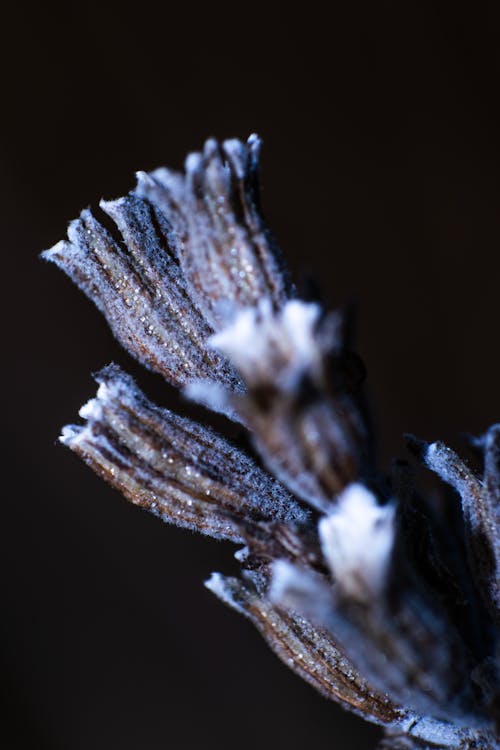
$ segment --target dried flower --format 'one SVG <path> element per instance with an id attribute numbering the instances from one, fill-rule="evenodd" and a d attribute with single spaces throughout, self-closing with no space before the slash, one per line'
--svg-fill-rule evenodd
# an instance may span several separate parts
<path id="1" fill-rule="evenodd" d="M 454 491 L 440 506 L 416 493 L 408 465 L 398 462 L 388 478 L 374 464 L 370 426 L 363 394 L 363 367 L 350 349 L 345 318 L 298 299 L 279 252 L 260 215 L 258 183 L 259 140 L 253 135 L 247 143 L 206 141 L 203 153 L 189 155 L 183 175 L 163 169 L 139 175 L 137 187 L 125 198 L 100 204 L 122 234 L 117 242 L 88 210 L 69 226 L 68 238 L 43 255 L 61 267 L 102 311 L 118 340 L 132 355 L 195 400 L 247 427 L 263 466 L 214 431 L 152 404 L 128 375 L 112 364 L 97 374 L 98 392 L 79 412 L 85 424 L 65 427 L 60 440 L 131 501 L 167 521 L 239 544 L 240 579 L 214 573 L 206 586 L 253 622 L 278 656 L 324 695 L 387 730 L 380 748 L 498 748 L 499 695 L 497 658 L 500 603 L 500 424 L 472 443 L 481 467 L 475 472 L 445 445 L 408 439 L 411 450 Z"/>

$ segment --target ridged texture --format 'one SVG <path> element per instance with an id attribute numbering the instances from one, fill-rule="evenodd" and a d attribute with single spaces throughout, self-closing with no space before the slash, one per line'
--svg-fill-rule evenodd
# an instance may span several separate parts
<path id="1" fill-rule="evenodd" d="M 153 221 L 153 208 L 133 194 L 123 199 L 104 205 L 112 217 L 118 219 L 123 235 L 124 244 L 117 243 L 89 211 L 83 211 L 79 219 L 71 223 L 68 232 L 68 241 L 62 241 L 44 255 L 46 259 L 54 262 L 70 276 L 104 314 L 114 334 L 121 344 L 143 364 L 162 375 L 175 386 L 182 386 L 194 379 L 215 376 L 224 387 L 242 390 L 238 379 L 230 365 L 217 353 L 207 348 L 205 342 L 212 331 L 191 299 L 189 289 L 176 261 L 171 254 Z"/>
<path id="2" fill-rule="evenodd" d="M 162 213 L 175 235 L 175 245 L 181 267 L 196 300 L 206 319 L 215 330 L 219 330 L 237 309 L 254 306 L 264 299 L 268 300 L 275 309 L 280 309 L 291 293 L 291 287 L 279 250 L 269 234 L 259 209 L 260 201 L 258 180 L 260 141 L 256 136 L 251 136 L 246 144 L 236 140 L 228 140 L 221 144 L 212 139 L 206 142 L 202 153 L 191 154 L 186 160 L 184 176 L 163 168 L 149 174 L 139 173 L 138 193 L 149 200 Z"/>
<path id="3" fill-rule="evenodd" d="M 206 584 L 221 600 L 250 619 L 279 658 L 326 697 L 337 700 L 345 707 L 365 715 L 369 714 L 371 719 L 378 724 L 393 724 L 403 719 L 404 713 L 383 694 L 376 694 L 337 647 L 328 632 L 314 627 L 311 622 L 300 615 L 274 607 L 264 592 L 259 594 L 253 582 L 248 580 L 244 581 L 214 573 Z"/>
<path id="4" fill-rule="evenodd" d="M 115 366 L 109 366 L 96 375 L 99 386 L 97 397 L 83 406 L 80 413 L 86 420 L 86 425 L 65 427 L 61 440 L 112 485 L 120 489 L 129 500 L 156 513 L 164 520 L 215 537 L 242 543 L 254 527 L 262 525 L 262 533 L 270 533 L 271 524 L 307 529 L 311 524 L 311 515 L 272 477 L 258 468 L 251 459 L 213 431 L 167 410 L 155 406 L 144 397 L 131 378 Z"/>

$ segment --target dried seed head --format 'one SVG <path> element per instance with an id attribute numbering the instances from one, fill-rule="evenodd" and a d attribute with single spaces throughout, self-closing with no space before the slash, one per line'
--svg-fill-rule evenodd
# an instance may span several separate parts
<path id="1" fill-rule="evenodd" d="M 189 155 L 182 175 L 165 169 L 139 174 L 137 188 L 124 198 L 100 204 L 117 229 L 115 238 L 88 210 L 69 226 L 68 238 L 43 255 L 68 274 L 104 314 L 115 336 L 134 357 L 195 399 L 245 425 L 266 468 L 214 431 L 152 404 L 122 370 L 112 365 L 98 373 L 99 393 L 79 412 L 85 424 L 65 427 L 60 440 L 130 500 L 167 521 L 245 546 L 235 554 L 241 566 L 241 579 L 214 574 L 206 585 L 229 605 L 250 619 L 282 661 L 327 697 L 385 727 L 387 735 L 380 749 L 434 748 L 494 750 L 500 748 L 499 726 L 500 684 L 498 676 L 500 583 L 500 425 L 495 425 L 474 444 L 484 460 L 483 475 L 477 476 L 444 444 L 409 441 L 414 453 L 458 493 L 461 503 L 434 508 L 414 491 L 412 475 L 401 464 L 391 480 L 376 469 L 362 385 L 364 372 L 352 351 L 342 317 L 297 299 L 281 256 L 261 216 L 258 183 L 259 138 L 252 135 L 248 142 L 207 140 L 202 153 Z"/>

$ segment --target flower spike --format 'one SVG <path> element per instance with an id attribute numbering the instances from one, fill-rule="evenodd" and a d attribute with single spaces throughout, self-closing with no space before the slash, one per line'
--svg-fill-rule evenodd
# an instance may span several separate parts
<path id="1" fill-rule="evenodd" d="M 239 578 L 214 573 L 206 585 L 223 601 L 250 620 L 281 660 L 323 695 L 384 728 L 386 734 L 378 750 L 500 750 L 500 714 L 500 424 L 473 442 L 482 460 L 482 470 L 471 470 L 448 446 L 409 439 L 410 450 L 456 494 L 437 501 L 417 493 L 409 466 L 399 461 L 388 476 L 376 464 L 363 387 L 364 369 L 352 348 L 342 317 L 298 298 L 280 252 L 261 215 L 259 188 L 260 139 L 252 135 L 247 142 L 207 140 L 201 152 L 189 155 L 182 174 L 164 168 L 138 175 L 137 187 L 125 197 L 101 203 L 102 222 L 88 209 L 69 226 L 68 237 L 43 255 L 63 269 L 103 313 L 117 339 L 131 355 L 193 399 L 242 423 L 259 456 L 255 458 L 212 430 L 151 403 L 128 374 L 112 364 L 97 374 L 98 394 L 79 411 L 84 423 L 65 427 L 60 440 L 129 500 L 170 522 L 238 545 Z"/>

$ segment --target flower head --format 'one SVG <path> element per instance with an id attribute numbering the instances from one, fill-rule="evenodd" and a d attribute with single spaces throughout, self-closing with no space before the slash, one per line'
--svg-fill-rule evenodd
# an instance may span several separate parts
<path id="1" fill-rule="evenodd" d="M 500 694 L 496 668 L 500 598 L 500 425 L 473 443 L 483 465 L 474 473 L 446 445 L 408 440 L 414 454 L 456 492 L 447 502 L 461 505 L 460 521 L 452 527 L 448 516 L 416 493 L 406 467 L 399 464 L 389 478 L 374 463 L 370 425 L 363 392 L 363 367 L 350 349 L 344 317 L 299 300 L 281 255 L 261 216 L 258 177 L 259 139 L 252 135 L 247 142 L 207 140 L 202 153 L 188 156 L 183 175 L 164 169 L 138 176 L 137 187 L 124 198 L 100 204 L 122 236 L 117 241 L 88 210 L 69 226 L 68 239 L 43 254 L 68 274 L 104 314 L 117 339 L 138 360 L 197 401 L 239 422 L 249 431 L 259 461 L 212 430 L 151 403 L 128 375 L 112 364 L 97 374 L 98 392 L 79 412 L 84 424 L 65 427 L 60 440 L 131 501 L 168 521 L 239 545 L 240 578 L 214 573 L 206 585 L 222 600 L 250 619 L 280 658 L 324 695 L 387 729 L 383 747 L 500 748 L 496 730 Z"/>

